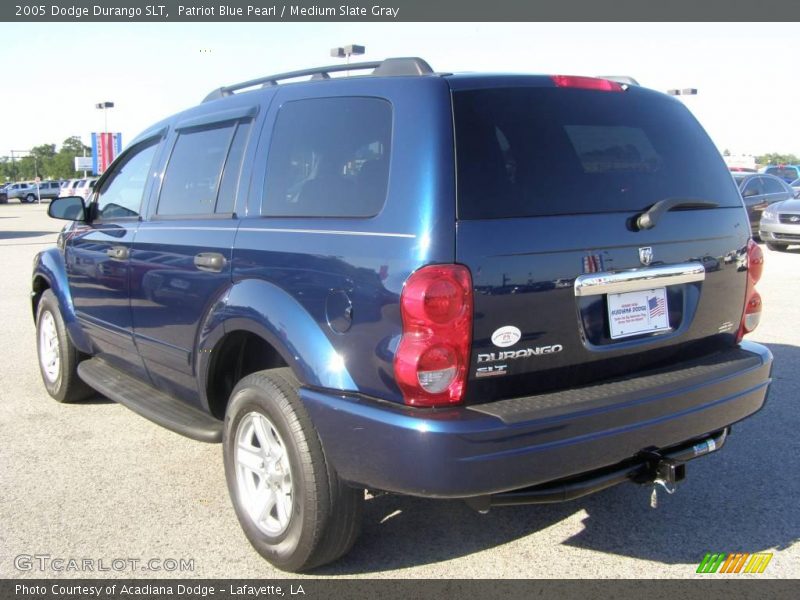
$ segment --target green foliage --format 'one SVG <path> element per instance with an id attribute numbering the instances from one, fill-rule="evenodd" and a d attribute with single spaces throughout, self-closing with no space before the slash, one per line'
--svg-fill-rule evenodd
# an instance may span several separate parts
<path id="1" fill-rule="evenodd" d="M 82 176 L 82 172 L 75 172 L 74 167 L 74 158 L 78 156 L 91 156 L 91 148 L 83 144 L 77 136 L 65 139 L 57 153 L 55 144 L 44 144 L 32 148 L 28 154 L 23 157 L 19 157 L 16 152 L 13 162 L 10 156 L 0 157 L 0 182 L 11 181 L 22 181 L 33 180 L 37 175 L 43 180 L 77 178 Z"/>
<path id="2" fill-rule="evenodd" d="M 755 157 L 757 163 L 762 165 L 773 164 L 771 165 L 786 164 L 796 165 L 800 164 L 800 160 L 795 154 L 789 154 L 770 153 Z"/>

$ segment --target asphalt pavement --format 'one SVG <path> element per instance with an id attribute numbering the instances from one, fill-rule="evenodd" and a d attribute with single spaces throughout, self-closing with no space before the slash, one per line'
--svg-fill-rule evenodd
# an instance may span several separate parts
<path id="1" fill-rule="evenodd" d="M 797 308 L 800 297 L 800 249 L 781 254 L 764 249 L 767 261 L 759 288 L 766 308 L 761 325 L 748 339 L 768 344 L 775 356 L 774 382 L 766 408 L 736 427 L 724 450 L 688 464 L 687 479 L 673 496 L 661 495 L 658 509 L 649 508 L 649 489 L 626 484 L 581 500 L 557 505 L 499 508 L 483 516 L 455 501 L 433 501 L 387 495 L 367 499 L 363 532 L 353 551 L 346 558 L 312 573 L 314 577 L 441 578 L 696 578 L 695 569 L 707 552 L 769 552 L 775 554 L 763 575 L 739 575 L 735 577 L 800 578 L 800 405 L 800 331 Z M 31 267 L 35 253 L 55 242 L 61 224 L 46 217 L 46 205 L 20 205 L 13 202 L 0 209 L 0 346 L 0 577 L 131 577 L 278 578 L 283 576 L 251 549 L 238 524 L 226 493 L 221 446 L 198 443 L 170 432 L 101 397 L 78 405 L 60 405 L 49 398 L 40 380 L 29 296 Z"/>

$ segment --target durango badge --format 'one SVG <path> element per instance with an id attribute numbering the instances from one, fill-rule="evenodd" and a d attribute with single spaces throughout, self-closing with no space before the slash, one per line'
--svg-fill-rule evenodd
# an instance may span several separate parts
<path id="1" fill-rule="evenodd" d="M 521 332 L 517 327 L 511 326 L 503 326 L 495 331 L 492 335 L 491 339 L 494 345 L 498 347 L 508 347 L 514 345 L 521 337 Z"/>

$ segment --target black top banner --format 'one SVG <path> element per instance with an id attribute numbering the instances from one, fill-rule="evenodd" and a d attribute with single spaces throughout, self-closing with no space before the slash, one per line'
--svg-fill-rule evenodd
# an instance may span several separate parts
<path id="1" fill-rule="evenodd" d="M 156 0 L 150 4 L 129 0 L 52 0 L 44 2 L 14 0 L 0 4 L 0 20 L 12 22 L 67 22 L 84 21 L 107 22 L 282 22 L 393 22 L 458 22 L 481 21 L 495 22 L 576 21 L 713 21 L 722 22 L 745 21 L 800 21 L 800 3 L 795 0 L 494 0 L 384 0 L 358 1 L 334 0 L 298 1 L 282 3 L 271 0 Z"/>

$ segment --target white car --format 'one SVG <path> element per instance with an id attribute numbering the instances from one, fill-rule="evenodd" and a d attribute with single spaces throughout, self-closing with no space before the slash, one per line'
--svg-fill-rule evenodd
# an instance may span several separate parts
<path id="1" fill-rule="evenodd" d="M 78 184 L 72 189 L 72 193 L 70 195 L 83 197 L 85 201 L 89 199 L 94 191 L 94 188 L 98 178 L 90 178 L 78 180 Z"/>

